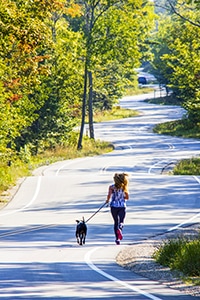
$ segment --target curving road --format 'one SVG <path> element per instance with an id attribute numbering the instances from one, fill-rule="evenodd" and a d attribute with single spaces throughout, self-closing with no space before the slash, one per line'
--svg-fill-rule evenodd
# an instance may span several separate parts
<path id="1" fill-rule="evenodd" d="M 115 146 L 114 152 L 100 156 L 77 159 L 59 162 L 36 170 L 34 176 L 26 178 L 19 188 L 13 199 L 0 213 L 0 299 L 56 299 L 99 299 L 104 300 L 108 299 L 167 300 L 188 300 L 197 299 L 139 276 L 118 266 L 115 262 L 115 258 L 118 252 L 129 244 L 136 243 L 154 235 L 173 230 L 186 224 L 200 221 L 200 177 L 194 176 L 169 176 L 165 174 L 166 168 L 181 158 L 199 155 L 200 141 L 159 135 L 152 133 L 152 127 L 157 123 L 180 118 L 184 112 L 180 107 L 162 106 L 147 104 L 140 100 L 154 95 L 144 95 L 146 96 L 128 97 L 121 99 L 121 106 L 138 110 L 142 113 L 138 117 L 95 124 L 95 133 L 97 138 L 112 142 Z M 122 245 L 118 246 L 114 245 L 113 222 L 108 208 L 106 206 L 88 222 L 88 234 L 85 247 L 77 246 L 75 239 L 75 220 L 83 217 L 87 220 L 103 204 L 106 198 L 108 185 L 112 183 L 113 173 L 123 171 L 128 172 L 130 176 L 130 199 L 128 203 L 127 214 Z"/>

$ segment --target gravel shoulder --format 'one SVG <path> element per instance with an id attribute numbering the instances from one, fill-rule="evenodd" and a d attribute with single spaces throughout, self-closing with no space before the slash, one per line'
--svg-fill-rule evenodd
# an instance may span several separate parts
<path id="1" fill-rule="evenodd" d="M 154 238 L 133 244 L 126 247 L 117 255 L 116 261 L 119 265 L 136 273 L 142 276 L 158 282 L 173 289 L 177 289 L 185 293 L 190 295 L 195 296 L 195 299 L 200 299 L 200 286 L 194 286 L 190 284 L 185 284 L 181 279 L 181 274 L 177 272 L 172 271 L 168 268 L 161 265 L 155 262 L 152 256 L 158 245 L 160 245 L 164 239 L 173 238 L 182 236 L 186 237 L 196 237 L 200 232 L 200 224 L 198 223 L 190 226 L 186 228 L 182 228 L 173 232 L 167 233 Z"/>

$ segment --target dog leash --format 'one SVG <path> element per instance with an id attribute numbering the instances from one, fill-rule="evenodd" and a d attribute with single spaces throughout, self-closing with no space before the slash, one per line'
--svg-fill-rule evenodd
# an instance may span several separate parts
<path id="1" fill-rule="evenodd" d="M 105 202 L 93 215 L 88 218 L 85 222 L 86 223 L 98 213 L 107 203 Z"/>

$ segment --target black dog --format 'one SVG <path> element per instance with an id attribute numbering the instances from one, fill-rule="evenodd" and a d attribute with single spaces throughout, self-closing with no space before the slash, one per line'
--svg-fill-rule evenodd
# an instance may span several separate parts
<path id="1" fill-rule="evenodd" d="M 76 234 L 75 234 L 77 241 L 78 244 L 81 245 L 85 244 L 86 237 L 87 233 L 87 227 L 84 219 L 84 217 L 82 221 L 76 220 L 77 224 L 76 229 Z"/>

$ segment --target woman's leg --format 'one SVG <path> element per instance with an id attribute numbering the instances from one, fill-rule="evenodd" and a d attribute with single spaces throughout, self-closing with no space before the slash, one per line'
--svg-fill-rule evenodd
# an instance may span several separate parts
<path id="1" fill-rule="evenodd" d="M 119 224 L 117 225 L 120 227 L 118 227 L 121 231 L 123 229 L 124 221 L 126 214 L 126 209 L 127 208 L 123 207 L 118 211 Z"/>
<path id="2" fill-rule="evenodd" d="M 111 207 L 111 212 L 114 222 L 114 231 L 116 239 L 117 241 L 118 237 L 117 232 L 119 224 L 119 219 L 118 212 L 119 208 L 113 207 Z"/>

